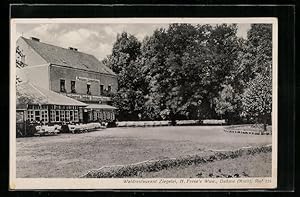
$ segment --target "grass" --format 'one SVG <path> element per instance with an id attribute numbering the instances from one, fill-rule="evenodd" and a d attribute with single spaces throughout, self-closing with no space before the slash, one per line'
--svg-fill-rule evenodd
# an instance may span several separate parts
<path id="1" fill-rule="evenodd" d="M 78 177 L 93 169 L 97 169 L 103 166 L 129 164 L 154 159 L 161 159 L 167 157 L 174 158 L 191 154 L 195 154 L 207 150 L 229 150 L 249 146 L 255 146 L 271 144 L 271 136 L 266 136 L 248 135 L 228 133 L 223 132 L 223 127 L 219 126 L 178 126 L 174 127 L 161 127 L 139 128 L 110 128 L 89 133 L 77 134 L 61 134 L 57 136 L 21 138 L 17 138 L 17 177 L 30 178 L 37 177 L 41 178 L 52 177 Z"/>
<path id="2" fill-rule="evenodd" d="M 271 152 L 267 153 L 262 153 L 255 155 L 245 155 L 238 158 L 233 159 L 229 159 L 212 162 L 202 164 L 185 166 L 166 169 L 156 172 L 143 172 L 133 178 L 158 178 L 162 177 L 167 178 L 183 178 L 181 177 L 190 178 L 224 178 L 257 177 L 271 177 L 272 169 L 272 165 Z"/>

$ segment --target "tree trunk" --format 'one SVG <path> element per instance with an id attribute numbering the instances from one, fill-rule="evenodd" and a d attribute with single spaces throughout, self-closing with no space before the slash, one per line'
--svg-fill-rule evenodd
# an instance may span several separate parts
<path id="1" fill-rule="evenodd" d="M 266 132 L 267 130 L 267 124 L 265 122 L 263 125 L 263 131 Z"/>
<path id="2" fill-rule="evenodd" d="M 265 114 L 263 117 L 263 131 L 266 132 L 267 130 L 267 118 Z"/>
<path id="3" fill-rule="evenodd" d="M 169 115 L 171 120 L 171 124 L 172 126 L 176 126 L 176 121 L 175 112 L 174 114 L 172 110 Z"/>

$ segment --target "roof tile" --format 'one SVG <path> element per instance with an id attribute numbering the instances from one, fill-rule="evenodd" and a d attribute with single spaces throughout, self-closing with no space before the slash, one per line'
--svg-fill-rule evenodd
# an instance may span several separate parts
<path id="1" fill-rule="evenodd" d="M 51 90 L 47 90 L 37 86 L 29 82 L 25 82 L 18 84 L 16 87 L 16 103 L 17 109 L 20 108 L 24 108 L 27 104 L 48 105 L 57 105 L 76 106 L 87 106 L 87 104 L 81 102 L 76 100 L 52 91 Z"/>
<path id="2" fill-rule="evenodd" d="M 68 49 L 48 44 L 33 40 L 22 37 L 29 46 L 30 46 L 43 58 L 49 63 L 57 65 L 72 67 L 74 68 L 87 70 L 106 74 L 115 75 L 115 73 L 96 58 L 92 55 L 81 52 Z"/>

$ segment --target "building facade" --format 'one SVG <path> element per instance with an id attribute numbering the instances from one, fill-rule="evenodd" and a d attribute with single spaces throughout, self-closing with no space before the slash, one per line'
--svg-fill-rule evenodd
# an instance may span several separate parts
<path id="1" fill-rule="evenodd" d="M 81 122 L 104 121 L 113 121 L 115 118 L 115 109 L 111 104 L 111 99 L 110 95 L 116 92 L 118 88 L 118 83 L 116 74 L 110 69 L 101 63 L 98 59 L 91 55 L 79 51 L 75 47 L 64 48 L 40 42 L 40 40 L 36 38 L 27 39 L 21 36 L 17 41 L 17 49 L 22 53 L 22 68 L 18 69 L 18 75 L 36 85 L 42 88 L 56 92 L 60 94 L 77 100 L 87 104 L 86 107 L 79 111 L 79 117 Z M 59 114 L 58 117 L 69 117 L 69 114 Z M 54 114 L 50 114 L 49 117 L 56 118 Z"/>

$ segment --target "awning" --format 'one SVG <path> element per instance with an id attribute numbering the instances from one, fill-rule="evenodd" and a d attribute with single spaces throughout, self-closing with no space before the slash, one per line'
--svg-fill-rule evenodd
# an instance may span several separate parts
<path id="1" fill-rule="evenodd" d="M 105 104 L 90 104 L 85 108 L 92 109 L 108 109 L 113 110 L 118 108 Z"/>
<path id="2" fill-rule="evenodd" d="M 17 109 L 25 109 L 28 104 L 45 105 L 54 105 L 75 106 L 87 106 L 87 104 L 57 93 L 53 91 L 41 88 L 29 82 L 25 82 L 18 84 L 16 87 L 16 97 L 17 97 L 16 101 Z"/>

